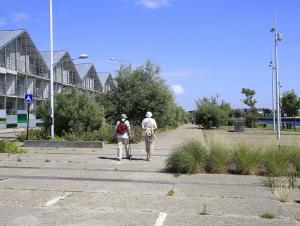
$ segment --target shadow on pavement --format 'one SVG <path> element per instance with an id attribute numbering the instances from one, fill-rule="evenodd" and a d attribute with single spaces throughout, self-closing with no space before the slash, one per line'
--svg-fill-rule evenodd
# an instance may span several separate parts
<path id="1" fill-rule="evenodd" d="M 100 158 L 98 159 L 109 160 L 116 160 L 116 157 L 111 157 L 101 156 L 97 158 Z M 143 158 L 138 158 L 132 157 L 131 160 L 134 161 L 147 161 Z"/>

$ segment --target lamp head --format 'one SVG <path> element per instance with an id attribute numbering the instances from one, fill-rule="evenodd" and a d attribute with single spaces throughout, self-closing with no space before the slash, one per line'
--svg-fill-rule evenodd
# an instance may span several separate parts
<path id="1" fill-rule="evenodd" d="M 277 31 L 276 30 L 274 27 L 269 31 L 273 32 Z"/>
<path id="2" fill-rule="evenodd" d="M 87 54 L 83 53 L 84 54 L 80 54 L 78 58 L 79 59 L 85 59 L 89 57 Z"/>
<path id="3" fill-rule="evenodd" d="M 279 33 L 277 33 L 277 39 L 278 41 L 282 41 L 282 39 L 283 39 L 281 34 Z"/>
<path id="4" fill-rule="evenodd" d="M 273 62 L 271 61 L 270 61 L 268 66 L 271 67 L 273 66 Z"/>

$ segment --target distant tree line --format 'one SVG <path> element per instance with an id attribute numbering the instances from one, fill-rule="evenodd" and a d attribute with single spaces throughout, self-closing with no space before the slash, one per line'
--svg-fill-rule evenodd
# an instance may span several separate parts
<path id="1" fill-rule="evenodd" d="M 196 101 L 196 107 L 195 113 L 196 123 L 203 126 L 204 128 L 209 129 L 213 127 L 218 127 L 222 125 L 231 125 L 234 121 L 239 120 L 242 116 L 244 122 L 247 127 L 252 128 L 256 127 L 256 125 L 258 118 L 258 110 L 256 106 L 257 101 L 254 97 L 257 91 L 247 88 L 242 88 L 241 93 L 245 95 L 245 98 L 243 99 L 243 103 L 248 106 L 247 111 L 243 112 L 242 109 L 237 109 L 233 110 L 230 105 L 224 101 L 218 102 L 218 98 L 213 96 L 209 98 L 205 97 Z M 291 117 L 295 120 L 298 115 L 300 107 L 300 99 L 297 95 L 294 90 L 290 90 L 283 93 L 280 101 L 282 117 L 284 115 Z M 267 108 L 262 109 L 264 116 L 272 116 L 273 112 Z"/>

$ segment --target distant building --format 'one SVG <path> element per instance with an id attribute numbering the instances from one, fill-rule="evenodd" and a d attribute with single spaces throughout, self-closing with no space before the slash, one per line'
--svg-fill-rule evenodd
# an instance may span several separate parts
<path id="1" fill-rule="evenodd" d="M 93 64 L 89 63 L 84 63 L 86 64 L 76 64 L 75 66 L 82 80 L 82 88 L 88 90 L 86 91 L 95 92 L 103 92 L 103 87 L 100 81 L 99 77 Z"/>
<path id="2" fill-rule="evenodd" d="M 51 66 L 50 59 L 50 51 L 39 52 L 26 30 L 21 29 L 19 30 L 4 30 L 0 31 L 0 128 L 13 127 L 23 127 L 25 122 L 24 117 L 26 107 L 24 103 L 24 96 L 27 92 L 33 95 L 33 102 L 30 106 L 30 109 L 33 109 L 44 101 L 50 98 L 50 70 Z M 54 72 L 54 95 L 61 92 L 69 92 L 76 87 L 86 92 L 91 93 L 108 92 L 114 84 L 111 74 L 105 75 L 99 74 L 93 64 L 74 64 L 70 55 L 66 50 L 54 51 L 54 60 L 53 64 Z"/>

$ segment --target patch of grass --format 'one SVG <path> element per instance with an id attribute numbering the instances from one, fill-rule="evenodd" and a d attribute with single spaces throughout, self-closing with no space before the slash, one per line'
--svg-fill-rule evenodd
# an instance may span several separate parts
<path id="1" fill-rule="evenodd" d="M 283 176 L 287 175 L 289 163 L 288 152 L 289 152 L 286 148 L 286 150 L 281 149 L 280 146 L 270 146 L 264 151 L 262 155 L 263 163 L 263 172 L 267 175 L 279 176 Z"/>
<path id="2" fill-rule="evenodd" d="M 232 161 L 234 168 L 235 173 L 242 174 L 249 174 L 251 175 L 258 174 L 259 170 L 260 162 L 260 151 L 256 149 L 252 149 L 247 145 L 242 143 L 235 146 L 234 151 L 232 157 Z"/>
<path id="3" fill-rule="evenodd" d="M 228 146 L 223 142 L 211 142 L 209 146 L 209 152 L 208 159 L 207 170 L 211 173 L 227 173 L 228 171 L 228 167 L 230 159 L 231 153 L 231 151 Z"/>
<path id="4" fill-rule="evenodd" d="M 266 219 L 274 219 L 275 217 L 275 215 L 273 213 L 267 212 L 259 216 Z"/>
<path id="5" fill-rule="evenodd" d="M 174 196 L 175 195 L 175 191 L 173 187 L 172 189 L 168 191 L 167 196 Z"/>
<path id="6" fill-rule="evenodd" d="M 50 133 L 44 129 L 29 129 L 28 134 L 28 139 L 31 140 L 50 140 Z M 27 132 L 24 132 L 18 135 L 17 136 L 17 140 L 22 142 L 26 140 L 27 140 Z"/>
<path id="7" fill-rule="evenodd" d="M 167 161 L 166 167 L 168 171 L 175 173 L 198 173 L 205 172 L 206 165 L 207 159 L 207 151 L 204 145 L 200 142 L 194 139 L 184 142 L 182 145 L 178 146 L 167 160 L 166 163 Z"/>
<path id="8" fill-rule="evenodd" d="M 45 162 L 52 162 L 48 159 L 46 159 Z"/>
<path id="9" fill-rule="evenodd" d="M 208 215 L 207 205 L 206 202 L 203 206 L 203 208 L 201 212 L 200 211 L 199 215 Z"/>
<path id="10" fill-rule="evenodd" d="M 273 189 L 274 188 L 278 187 L 278 178 L 273 176 L 267 176 L 263 181 L 264 186 L 268 187 Z"/>
<path id="11" fill-rule="evenodd" d="M 5 140 L 0 140 L 0 153 L 10 153 L 15 154 L 26 153 L 26 150 L 23 149 L 17 146 L 17 144 L 11 141 Z"/>
<path id="12" fill-rule="evenodd" d="M 290 191 L 287 189 L 277 189 L 279 190 L 275 190 L 275 195 L 278 200 L 279 201 L 285 203 L 285 202 L 289 202 L 290 200 Z"/>

